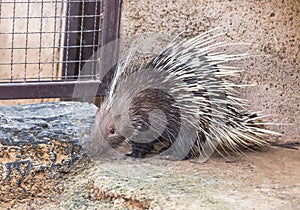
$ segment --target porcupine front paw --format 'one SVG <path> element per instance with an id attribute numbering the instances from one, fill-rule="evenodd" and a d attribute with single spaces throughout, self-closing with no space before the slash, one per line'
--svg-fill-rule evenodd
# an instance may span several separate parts
<path id="1" fill-rule="evenodd" d="M 133 158 L 144 158 L 146 154 L 147 153 L 139 152 L 133 152 L 125 155 Z"/>
<path id="2" fill-rule="evenodd" d="M 164 160 L 178 161 L 179 160 L 186 160 L 194 156 L 190 152 L 184 156 L 180 156 L 176 155 L 176 153 L 168 148 L 165 148 L 159 151 L 160 156 L 159 157 Z"/>
<path id="3" fill-rule="evenodd" d="M 132 143 L 132 151 L 131 153 L 126 155 L 127 156 L 129 156 L 135 158 L 144 158 L 146 154 L 150 152 L 153 148 L 153 143 Z"/>

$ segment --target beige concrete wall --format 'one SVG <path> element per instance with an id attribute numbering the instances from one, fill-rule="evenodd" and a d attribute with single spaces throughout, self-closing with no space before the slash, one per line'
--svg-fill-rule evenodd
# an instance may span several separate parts
<path id="1" fill-rule="evenodd" d="M 285 134 L 280 140 L 283 141 L 300 141 L 300 80 L 299 76 L 300 68 L 300 1 L 290 0 L 283 1 L 271 0 L 264 0 L 260 1 L 252 0 L 247 1 L 233 0 L 212 0 L 214 1 L 196 0 L 125 0 L 123 5 L 122 28 L 123 35 L 132 36 L 136 34 L 151 32 L 162 33 L 174 35 L 186 31 L 189 36 L 193 36 L 205 31 L 218 27 L 227 34 L 223 39 L 229 42 L 243 42 L 252 44 L 247 48 L 243 47 L 249 53 L 256 56 L 233 63 L 237 66 L 245 70 L 241 77 L 238 81 L 245 84 L 256 84 L 256 86 L 247 88 L 242 90 L 243 96 L 249 100 L 250 109 L 264 111 L 274 123 L 283 124 L 278 126 L 272 126 L 272 128 Z"/>

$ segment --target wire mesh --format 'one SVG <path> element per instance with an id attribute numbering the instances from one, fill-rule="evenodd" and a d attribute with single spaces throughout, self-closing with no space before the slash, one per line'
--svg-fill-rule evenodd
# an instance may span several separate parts
<path id="1" fill-rule="evenodd" d="M 101 0 L 14 0 L 0 0 L 0 82 L 16 82 L 49 81 L 76 79 L 83 65 L 87 63 L 92 63 L 92 70 L 89 75 L 83 75 L 90 79 L 96 78 L 95 67 L 97 60 L 93 58 L 92 54 L 98 50 L 98 38 L 100 30 L 100 23 L 103 15 L 100 11 Z"/>

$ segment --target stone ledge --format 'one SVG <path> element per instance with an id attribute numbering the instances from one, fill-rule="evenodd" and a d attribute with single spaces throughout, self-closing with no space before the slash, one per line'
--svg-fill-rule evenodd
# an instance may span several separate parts
<path id="1" fill-rule="evenodd" d="M 91 126 L 93 122 L 95 113 L 97 109 L 94 105 L 86 103 L 72 102 L 60 102 L 58 103 L 51 103 L 15 106 L 9 107 L 0 107 L 0 170 L 1 174 L 0 179 L 0 202 L 8 202 L 41 197 L 48 197 L 51 192 L 61 192 L 61 189 L 56 185 L 59 177 L 70 170 L 74 162 L 84 157 L 84 154 L 80 146 L 83 141 L 88 138 Z"/>

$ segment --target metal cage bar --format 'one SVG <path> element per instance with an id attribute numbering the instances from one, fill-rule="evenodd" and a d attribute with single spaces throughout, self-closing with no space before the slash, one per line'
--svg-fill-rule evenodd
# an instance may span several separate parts
<path id="1" fill-rule="evenodd" d="M 109 42 L 119 38 L 121 10 L 121 0 L 101 0 L 97 2 L 86 0 L 68 0 L 65 15 L 58 17 L 57 13 L 49 17 L 54 18 L 65 18 L 65 27 L 61 29 L 64 34 L 64 44 L 60 47 L 54 37 L 53 46 L 48 47 L 52 49 L 58 48 L 63 50 L 63 61 L 60 62 L 54 61 L 54 55 L 51 61 L 42 61 L 39 58 L 39 65 L 43 64 L 56 65 L 62 64 L 62 75 L 60 80 L 53 80 L 53 75 L 49 75 L 50 79 L 44 78 L 38 81 L 30 81 L 30 76 L 21 81 L 0 82 L 0 99 L 54 98 L 72 98 L 75 86 L 76 86 L 76 97 L 94 97 L 95 93 L 89 89 L 99 87 L 96 95 L 100 96 L 105 94 L 105 90 L 114 69 L 112 68 L 109 76 L 105 77 L 104 83 L 96 79 L 97 77 L 96 73 L 105 68 L 105 64 L 111 62 L 115 62 L 118 56 L 118 45 L 116 45 L 107 52 L 103 53 L 99 58 L 95 58 L 96 51 Z M 91 67 L 91 75 L 80 75 L 80 69 L 88 62 Z M 40 51 L 39 57 L 46 46 L 42 46 L 43 39 L 40 37 L 48 31 L 40 31 L 39 47 L 31 47 Z M 10 48 L 11 51 L 19 48 L 12 43 L 11 47 L 0 49 L 0 51 Z M 12 4 L 27 3 L 29 6 L 29 1 L 11 1 Z M 44 5 L 49 2 L 54 1 L 39 1 Z M 13 30 L 12 39 L 18 32 Z M 31 64 L 29 60 L 25 62 L 27 67 Z M 13 60 L 13 65 L 18 65 L 18 61 Z M 36 16 L 30 15 L 29 19 L 35 19 Z M 17 20 L 19 16 L 14 16 L 13 22 Z M 26 43 L 26 50 L 31 49 Z M 41 17 L 45 11 L 41 10 Z M 7 32 L 0 31 L 0 35 Z M 93 16 L 98 18 L 92 20 Z M 33 33 L 27 30 L 28 34 Z M 27 12 L 30 13 L 30 7 Z M 0 7 L 0 13 L 2 16 L 1 9 Z M 39 27 L 43 28 L 43 24 Z M 54 25 L 54 29 L 58 27 Z M 0 64 L 0 72 L 1 70 L 1 62 Z M 2 17 L 4 19 L 9 17 Z M 54 30 L 53 32 L 58 33 Z"/>

